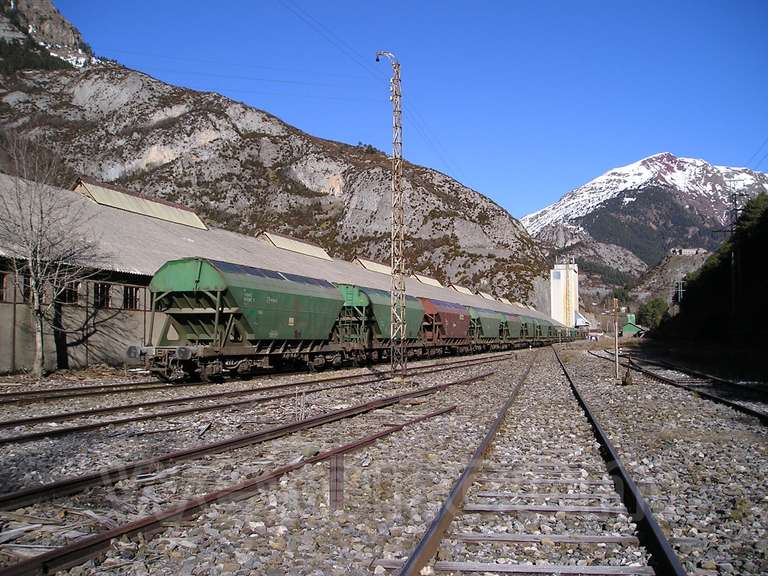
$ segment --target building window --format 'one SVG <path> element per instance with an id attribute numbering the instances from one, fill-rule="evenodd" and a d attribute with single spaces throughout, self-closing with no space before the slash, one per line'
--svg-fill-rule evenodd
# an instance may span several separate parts
<path id="1" fill-rule="evenodd" d="M 22 302 L 27 303 L 31 303 L 31 281 L 29 276 L 25 275 L 21 275 L 19 278 L 21 291 Z"/>
<path id="2" fill-rule="evenodd" d="M 93 288 L 94 288 L 93 301 L 94 308 L 100 309 L 109 308 L 110 304 L 110 291 L 111 285 L 104 283 L 94 283 Z"/>
<path id="3" fill-rule="evenodd" d="M 4 272 L 0 272 L 0 302 L 5 301 L 12 301 L 12 296 L 9 289 L 12 285 L 10 278 L 10 274 Z"/>
<path id="4" fill-rule="evenodd" d="M 59 302 L 67 304 L 77 304 L 79 297 L 79 292 L 80 282 L 69 282 L 64 288 L 59 295 Z"/>
<path id="5" fill-rule="evenodd" d="M 139 310 L 139 287 L 133 286 L 123 286 L 123 309 L 130 310 Z"/>

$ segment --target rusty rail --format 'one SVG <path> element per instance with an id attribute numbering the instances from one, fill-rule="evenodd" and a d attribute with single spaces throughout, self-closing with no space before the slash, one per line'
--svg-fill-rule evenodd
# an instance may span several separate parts
<path id="1" fill-rule="evenodd" d="M 623 367 L 630 368 L 647 376 L 661 383 L 669 385 L 683 389 L 714 402 L 727 406 L 735 410 L 756 418 L 764 425 L 768 425 L 768 413 L 758 410 L 704 390 L 678 382 L 671 378 L 656 373 L 635 363 L 630 359 L 628 363 L 622 363 Z M 675 370 L 684 373 L 696 374 L 696 372 L 684 369 L 667 364 L 668 369 Z M 714 377 L 702 375 L 712 381 L 729 384 L 735 386 L 733 383 Z M 609 360 L 591 351 L 590 354 L 599 359 L 604 360 Z M 655 363 L 663 367 L 661 363 Z"/>
<path id="2" fill-rule="evenodd" d="M 222 452 L 281 437 L 303 430 L 351 417 L 395 404 L 402 400 L 431 394 L 456 385 L 467 385 L 492 375 L 493 370 L 475 376 L 378 399 L 347 408 L 322 414 L 299 421 L 212 443 L 186 449 L 124 465 L 114 467 L 86 475 L 74 477 L 36 487 L 0 495 L 0 510 L 14 509 L 54 498 L 79 492 L 89 487 L 112 484 L 136 474 L 154 471 L 169 463 L 196 458 L 204 455 Z"/>
<path id="3" fill-rule="evenodd" d="M 81 540 L 72 544 L 56 549 L 0 570 L 0 576 L 24 576 L 50 573 L 54 571 L 71 567 L 81 563 L 108 548 L 112 539 L 132 536 L 140 533 L 151 534 L 164 528 L 164 523 L 192 515 L 205 506 L 217 502 L 243 499 L 251 496 L 259 489 L 286 474 L 294 471 L 308 464 L 317 463 L 371 444 L 378 440 L 401 430 L 405 427 L 453 411 L 457 406 L 451 406 L 407 421 L 400 424 L 389 426 L 384 430 L 359 439 L 355 441 L 321 453 L 294 464 L 285 465 L 248 481 L 214 492 L 199 496 L 181 504 Z"/>
<path id="4" fill-rule="evenodd" d="M 147 408 L 220 398 L 228 398 L 315 384 L 322 384 L 344 380 L 361 380 L 344 386 L 332 386 L 305 391 L 311 393 L 349 386 L 359 386 L 387 380 L 388 376 L 379 375 L 357 374 L 358 375 L 335 376 L 328 378 L 319 378 L 252 388 L 173 398 L 83 410 L 0 421 L 0 429 L 49 422 L 56 422 L 100 414 L 131 411 L 137 408 Z M 112 424 L 122 424 L 157 418 L 187 414 L 190 410 L 202 412 L 242 404 L 265 402 L 293 396 L 294 392 L 288 394 L 260 397 L 228 403 L 213 404 L 209 407 L 191 408 L 154 413 L 70 427 L 18 435 L 0 439 L 0 445 L 12 442 L 26 442 L 41 438 L 91 430 Z M 471 358 L 445 364 L 435 364 L 413 368 L 413 374 L 429 374 L 467 366 L 477 366 L 507 359 L 507 355 L 497 357 L 475 359 Z"/>
<path id="5" fill-rule="evenodd" d="M 129 382 L 80 386 L 75 387 L 53 388 L 0 393 L 0 405 L 8 404 L 42 402 L 57 399 L 75 398 L 100 395 L 138 393 L 150 390 L 161 389 L 169 390 L 189 387 L 214 386 L 214 384 L 203 382 L 189 382 L 172 384 L 158 380 Z M 436 362 L 419 366 L 414 368 L 426 368 L 450 364 L 457 365 L 467 362 L 490 359 L 514 354 L 514 351 L 498 352 L 495 356 L 478 359 L 472 358 L 462 358 L 458 360 L 447 362 Z M 327 382 L 350 378 L 354 376 L 340 375 L 326 378 L 314 378 L 300 382 L 310 384 L 323 381 Z M 286 373 L 272 372 L 264 376 L 278 376 L 292 374 Z M 389 370 L 382 370 L 379 375 L 389 374 Z M 44 396 L 37 399 L 36 396 Z"/>
<path id="6" fill-rule="evenodd" d="M 185 387 L 206 385 L 206 383 L 189 383 L 178 385 L 173 385 L 156 380 L 150 381 L 128 382 L 108 384 L 29 390 L 21 392 L 6 392 L 0 393 L 0 405 L 8 404 L 42 402 L 54 399 L 73 398 L 100 395 L 134 393 L 157 389 L 170 389 L 174 387 Z"/>
<path id="7" fill-rule="evenodd" d="M 15 443 L 23 443 L 41 439 L 94 430 L 105 427 L 161 418 L 167 418 L 189 414 L 206 412 L 234 406 L 263 403 L 293 397 L 297 391 L 290 392 L 194 407 L 183 408 L 161 412 L 151 413 L 66 427 L 50 429 L 0 438 L 0 445 Z M 194 400 L 236 396 L 268 390 L 292 388 L 305 384 L 322 383 L 343 380 L 356 380 L 360 378 L 367 378 L 362 381 L 316 388 L 302 391 L 306 394 L 320 393 L 325 391 L 353 387 L 387 380 L 389 376 L 344 376 L 308 381 L 297 384 L 278 384 L 267 387 L 214 394 L 188 397 L 172 400 L 153 401 L 126 406 L 101 408 L 64 414 L 63 419 L 113 411 L 124 411 L 138 407 L 181 403 Z M 507 356 L 499 358 L 469 360 L 436 367 L 424 367 L 413 370 L 413 374 L 430 374 L 458 368 L 482 365 L 505 360 Z M 60 415 L 47 415 L 28 419 L 0 422 L 0 428 L 29 423 L 38 423 L 57 420 Z"/>
<path id="8" fill-rule="evenodd" d="M 625 468 L 617 452 L 586 401 L 580 392 L 554 346 L 551 347 L 574 394 L 592 427 L 600 446 L 600 453 L 614 482 L 615 488 L 621 497 L 628 511 L 636 522 L 639 540 L 651 555 L 651 564 L 659 576 L 686 576 L 686 572 L 657 522 L 649 506 Z"/>
<path id="9" fill-rule="evenodd" d="M 464 498 L 476 474 L 482 465 L 483 459 L 503 422 L 510 407 L 516 398 L 538 355 L 538 351 L 515 385 L 509 397 L 490 426 L 483 439 L 475 451 L 460 477 L 453 486 L 446 500 L 424 535 L 409 556 L 400 572 L 400 576 L 418 576 L 422 570 L 435 555 L 443 538 L 445 533 L 457 514 L 463 507 Z"/>

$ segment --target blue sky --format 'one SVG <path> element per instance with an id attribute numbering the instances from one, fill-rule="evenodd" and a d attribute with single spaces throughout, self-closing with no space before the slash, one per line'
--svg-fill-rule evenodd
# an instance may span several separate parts
<path id="1" fill-rule="evenodd" d="M 183 0 L 108 2 L 101 0 L 54 0 L 60 11 L 78 27 L 96 52 L 170 83 L 217 92 L 268 111 L 310 134 L 355 144 L 363 141 L 390 152 L 391 123 L 388 96 L 389 66 L 373 62 L 376 49 L 392 50 L 402 62 L 405 114 L 404 155 L 409 161 L 439 169 L 490 197 L 518 217 L 549 204 L 568 191 L 609 169 L 661 151 L 702 158 L 717 164 L 768 168 L 768 1 L 500 1 L 437 1 L 376 3 L 363 1 L 242 0 L 224 3 Z"/>

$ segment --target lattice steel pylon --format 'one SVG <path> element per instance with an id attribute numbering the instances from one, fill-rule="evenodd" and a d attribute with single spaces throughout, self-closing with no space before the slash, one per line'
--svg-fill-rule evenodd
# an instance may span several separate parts
<path id="1" fill-rule="evenodd" d="M 379 50 L 376 54 L 377 63 L 383 56 L 390 61 L 393 73 L 390 83 L 390 89 L 393 115 L 392 172 L 391 268 L 392 275 L 391 294 L 391 314 L 390 323 L 391 331 L 390 350 L 391 368 L 394 376 L 404 378 L 407 374 L 407 341 L 405 312 L 406 308 L 404 241 L 405 229 L 404 207 L 405 201 L 402 183 L 402 115 L 400 65 L 393 53 Z"/>

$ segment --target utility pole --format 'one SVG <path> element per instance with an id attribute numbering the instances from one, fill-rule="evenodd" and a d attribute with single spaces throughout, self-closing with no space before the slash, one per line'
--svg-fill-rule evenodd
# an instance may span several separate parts
<path id="1" fill-rule="evenodd" d="M 739 276 L 740 274 L 738 256 L 734 239 L 736 228 L 742 208 L 740 202 L 740 198 L 748 197 L 746 193 L 734 192 L 731 195 L 730 226 L 730 240 L 731 244 L 730 259 L 730 277 L 731 289 L 730 308 L 731 330 L 735 331 L 737 325 L 738 305 L 739 304 L 738 297 Z"/>
<path id="2" fill-rule="evenodd" d="M 613 298 L 614 327 L 614 347 L 615 369 L 615 377 L 618 381 L 619 377 L 619 358 L 618 335 L 618 324 L 619 302 L 617 298 Z"/>
<path id="3" fill-rule="evenodd" d="M 685 279 L 676 280 L 673 295 L 673 304 L 677 304 L 679 311 L 681 304 L 685 290 Z"/>
<path id="4" fill-rule="evenodd" d="M 405 221 L 404 216 L 404 195 L 402 185 L 402 122 L 400 65 L 393 53 L 385 51 L 377 51 L 376 57 L 378 63 L 383 56 L 390 61 L 393 73 L 390 83 L 390 88 L 393 116 L 392 171 L 391 268 L 392 277 L 391 290 L 391 331 L 390 350 L 391 368 L 393 376 L 405 379 L 407 375 L 407 348 L 405 306 L 406 302 L 404 244 Z"/>

